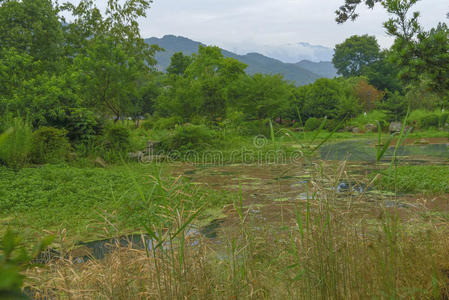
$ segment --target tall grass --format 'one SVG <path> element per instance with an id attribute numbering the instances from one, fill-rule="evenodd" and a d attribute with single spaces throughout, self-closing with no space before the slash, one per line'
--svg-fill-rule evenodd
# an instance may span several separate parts
<path id="1" fill-rule="evenodd" d="M 24 166 L 28 162 L 32 144 L 32 130 L 28 122 L 20 118 L 8 119 L 7 126 L 8 129 L 0 135 L 0 162 L 12 168 L 19 168 Z"/>

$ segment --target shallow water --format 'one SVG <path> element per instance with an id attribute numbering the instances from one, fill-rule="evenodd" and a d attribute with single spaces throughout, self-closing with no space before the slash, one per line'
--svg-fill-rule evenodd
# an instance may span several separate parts
<path id="1" fill-rule="evenodd" d="M 372 163 L 376 161 L 376 145 L 377 141 L 371 140 L 348 140 L 339 142 L 326 144 L 320 148 L 321 158 L 327 160 L 362 162 L 370 162 Z M 422 145 L 414 144 L 409 144 L 399 147 L 397 153 L 398 159 L 404 161 L 411 163 L 415 162 L 420 164 L 424 162 L 433 163 L 447 163 L 449 159 L 449 140 L 444 143 L 431 143 Z M 394 154 L 395 148 L 391 146 L 386 152 L 382 160 L 383 161 L 391 161 Z"/>

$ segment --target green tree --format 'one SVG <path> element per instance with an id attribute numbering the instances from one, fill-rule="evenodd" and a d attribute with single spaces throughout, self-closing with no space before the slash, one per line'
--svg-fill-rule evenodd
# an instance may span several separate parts
<path id="1" fill-rule="evenodd" d="M 67 3 L 63 9 L 70 11 L 76 19 L 68 31 L 71 38 L 71 52 L 77 54 L 74 59 L 74 72 L 81 83 L 79 92 L 85 104 L 95 108 L 101 112 L 107 111 L 114 116 L 116 120 L 125 115 L 138 114 L 136 110 L 136 98 L 141 94 L 140 90 L 144 85 L 141 81 L 147 79 L 155 64 L 154 55 L 159 47 L 149 47 L 140 36 L 137 18 L 146 16 L 146 11 L 149 7 L 150 1 L 140 0 L 127 0 L 122 4 L 115 0 L 108 1 L 104 17 L 92 0 L 82 0 L 77 7 Z"/>
<path id="2" fill-rule="evenodd" d="M 167 69 L 167 73 L 170 74 L 179 75 L 179 76 L 184 74 L 187 68 L 191 63 L 192 61 L 192 57 L 190 56 L 186 56 L 181 52 L 176 52 L 171 58 L 171 63 Z"/>
<path id="3" fill-rule="evenodd" d="M 233 84 L 230 88 L 228 94 L 230 106 L 234 109 L 243 112 L 246 120 L 258 120 L 280 118 L 284 118 L 289 116 L 289 110 L 290 104 L 293 100 L 294 96 L 293 92 L 294 87 L 283 79 L 281 75 L 270 75 L 256 74 L 252 76 L 242 76 L 237 80 Z"/>
<path id="4" fill-rule="evenodd" d="M 369 65 L 379 60 L 380 58 L 380 48 L 375 37 L 366 35 L 360 36 L 354 35 L 347 39 L 341 44 L 336 45 L 335 52 L 333 59 L 333 64 L 337 69 L 339 74 L 343 75 L 344 77 L 357 76 L 361 76 L 364 67 Z"/>
<path id="5" fill-rule="evenodd" d="M 0 2 L 0 44 L 3 49 L 13 48 L 17 51 L 30 56 L 39 61 L 44 62 L 42 69 L 48 70 L 57 66 L 54 62 L 58 61 L 61 57 L 64 40 L 61 20 L 58 15 L 59 11 L 58 7 L 50 0 L 24 0 L 20 1 L 16 0 L 4 0 Z"/>

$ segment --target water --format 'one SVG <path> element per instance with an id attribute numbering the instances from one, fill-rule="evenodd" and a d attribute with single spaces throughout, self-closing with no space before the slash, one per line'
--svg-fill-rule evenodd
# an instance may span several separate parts
<path id="1" fill-rule="evenodd" d="M 367 162 L 372 163 L 376 161 L 376 142 L 371 140 L 348 140 L 350 141 L 345 141 L 323 145 L 320 149 L 321 158 L 328 160 L 360 162 Z M 432 162 L 438 160 L 443 163 L 449 161 L 449 143 L 440 144 L 412 145 L 399 146 L 397 153 L 398 159 L 417 163 L 422 163 L 427 161 Z M 391 161 L 394 153 L 394 147 L 390 147 L 386 152 L 382 160 L 383 161 Z"/>

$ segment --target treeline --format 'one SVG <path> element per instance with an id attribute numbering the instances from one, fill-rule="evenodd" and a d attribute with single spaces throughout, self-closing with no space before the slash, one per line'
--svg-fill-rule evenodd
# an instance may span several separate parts
<path id="1" fill-rule="evenodd" d="M 175 54 L 166 73 L 156 71 L 154 55 L 160 48 L 146 44 L 140 35 L 137 19 L 145 16 L 151 1 L 139 0 L 109 1 L 105 12 L 98 9 L 93 0 L 83 0 L 77 5 L 67 3 L 62 6 L 50 0 L 9 0 L 0 2 L 0 134 L 12 126 L 13 120 L 18 117 L 30 124 L 33 130 L 43 127 L 63 130 L 54 134 L 58 138 L 63 132 L 73 144 L 87 144 L 96 136 L 120 136 L 118 128 L 106 133 L 107 124 L 126 119 L 138 121 L 145 118 L 144 126 L 148 129 L 171 129 L 186 123 L 204 125 L 210 127 L 232 124 L 241 128 L 252 128 L 246 132 L 253 135 L 270 120 L 282 125 L 300 127 L 308 121 L 307 129 L 313 130 L 322 118 L 328 118 L 327 127 L 332 128 L 343 119 L 350 123 L 364 115 L 382 115 L 385 122 L 401 119 L 409 109 L 443 110 L 448 107 L 449 29 L 444 23 L 426 32 L 413 22 L 407 35 L 400 35 L 400 23 L 391 23 L 389 30 L 397 39 L 391 49 L 381 50 L 375 38 L 368 36 L 354 36 L 337 46 L 333 61 L 341 77 L 333 79 L 320 79 L 310 85 L 298 87 L 276 75 L 246 75 L 246 65 L 232 58 L 225 58 L 217 47 L 200 47 L 197 54 L 185 56 L 181 53 Z M 69 22 L 64 19 L 63 15 L 72 15 Z M 439 126 L 446 122 L 439 117 Z"/>

